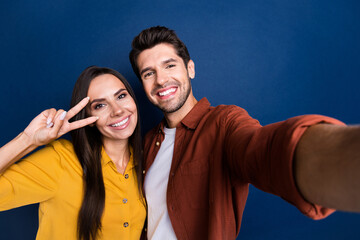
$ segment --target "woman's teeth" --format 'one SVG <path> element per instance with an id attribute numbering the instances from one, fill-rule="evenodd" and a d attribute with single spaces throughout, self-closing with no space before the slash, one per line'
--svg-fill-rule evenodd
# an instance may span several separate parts
<path id="1" fill-rule="evenodd" d="M 111 127 L 118 127 L 123 125 L 130 119 L 128 118 L 127 118 L 122 121 L 118 123 L 111 125 Z"/>

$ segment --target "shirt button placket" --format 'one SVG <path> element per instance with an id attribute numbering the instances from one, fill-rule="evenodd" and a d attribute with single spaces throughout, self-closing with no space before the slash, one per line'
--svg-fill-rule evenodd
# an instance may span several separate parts
<path id="1" fill-rule="evenodd" d="M 124 208 L 128 209 L 129 207 L 130 206 L 126 203 L 128 203 L 128 199 L 127 198 L 123 198 L 122 200 L 123 204 L 127 204 L 125 205 L 126 207 Z M 129 222 L 124 222 L 123 225 L 124 228 L 128 228 L 129 226 Z M 129 177 L 129 173 L 128 175 L 127 173 L 123 175 L 124 179 L 127 180 L 128 180 L 130 176 Z"/>

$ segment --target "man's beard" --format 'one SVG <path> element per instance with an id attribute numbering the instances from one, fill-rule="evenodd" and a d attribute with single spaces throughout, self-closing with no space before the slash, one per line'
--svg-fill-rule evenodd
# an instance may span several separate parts
<path id="1" fill-rule="evenodd" d="M 179 110 L 185 103 L 189 96 L 191 91 L 191 87 L 190 78 L 188 80 L 188 89 L 184 91 L 182 95 L 180 96 L 179 101 L 177 101 L 174 105 L 166 106 L 161 106 L 158 104 L 153 104 L 157 107 L 164 113 L 173 113 Z"/>

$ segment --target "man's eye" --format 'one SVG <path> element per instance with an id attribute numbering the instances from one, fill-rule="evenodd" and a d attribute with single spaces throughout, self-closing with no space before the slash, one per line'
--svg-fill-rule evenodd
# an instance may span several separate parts
<path id="1" fill-rule="evenodd" d="M 103 107 L 105 105 L 103 104 L 96 104 L 94 107 L 94 109 L 99 109 Z"/>
<path id="2" fill-rule="evenodd" d="M 176 66 L 175 64 L 170 64 L 165 67 L 167 68 L 172 68 Z"/>
<path id="3" fill-rule="evenodd" d="M 144 78 L 147 78 L 153 75 L 155 73 L 151 72 L 147 72 L 149 73 L 144 74 Z"/>

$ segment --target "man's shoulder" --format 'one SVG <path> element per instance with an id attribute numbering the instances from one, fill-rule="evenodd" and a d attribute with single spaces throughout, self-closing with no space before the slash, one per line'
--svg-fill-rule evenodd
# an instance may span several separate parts
<path id="1" fill-rule="evenodd" d="M 231 105 L 222 104 L 215 106 L 211 106 L 212 111 L 237 111 L 241 112 L 245 111 L 245 112 L 247 111 L 243 108 L 236 105 Z"/>
<path id="2" fill-rule="evenodd" d="M 227 118 L 232 115 L 237 115 L 239 116 L 244 115 L 248 116 L 248 112 L 243 108 L 236 105 L 230 105 L 220 104 L 222 105 L 212 106 L 211 105 L 209 112 L 209 116 L 212 116 L 216 118 Z"/>
<path id="3" fill-rule="evenodd" d="M 194 108 L 194 110 L 199 110 L 195 108 L 198 107 L 204 109 L 203 111 L 199 111 L 203 113 L 204 112 L 206 113 L 208 109 L 210 111 L 207 113 L 216 113 L 230 111 L 245 112 L 247 111 L 243 108 L 233 104 L 229 105 L 223 104 L 213 106 L 207 99 L 208 98 L 202 98 Z M 199 112 L 197 111 L 192 112 L 190 113 L 196 114 Z"/>
<path id="4" fill-rule="evenodd" d="M 248 112 L 243 108 L 236 105 L 227 105 L 223 104 L 215 106 L 210 106 L 210 104 L 209 104 L 206 111 L 201 111 L 201 115 L 202 116 L 198 116 L 200 120 L 200 121 L 215 122 L 219 121 L 219 120 L 223 122 L 230 117 L 235 116 L 239 117 L 240 116 L 244 116 L 247 118 L 249 117 Z M 151 139 L 162 131 L 162 125 L 164 125 L 164 119 L 146 133 L 144 138 L 145 142 L 149 141 L 149 139 Z M 188 116 L 185 117 L 191 119 L 192 115 L 196 115 L 200 114 L 198 111 L 191 111 Z"/>

